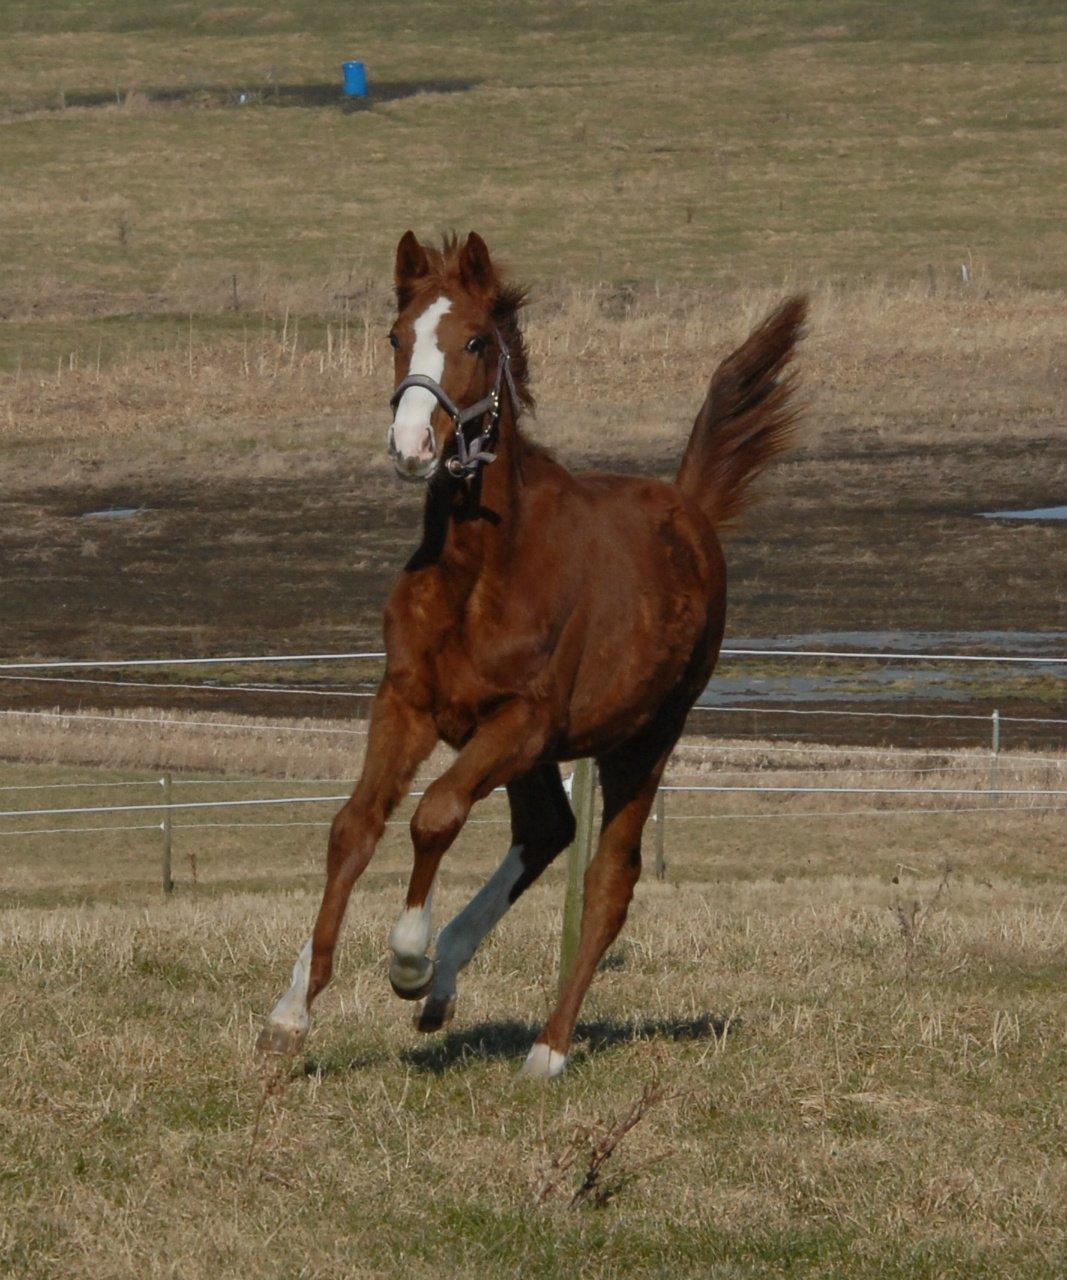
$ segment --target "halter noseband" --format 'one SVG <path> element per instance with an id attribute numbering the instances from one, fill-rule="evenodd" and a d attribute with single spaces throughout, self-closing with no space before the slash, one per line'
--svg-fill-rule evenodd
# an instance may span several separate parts
<path id="1" fill-rule="evenodd" d="M 481 467 L 495 460 L 496 455 L 490 451 L 495 441 L 500 416 L 502 392 L 506 386 L 514 409 L 518 409 L 519 399 L 511 368 L 510 352 L 501 334 L 494 328 L 493 333 L 499 349 L 497 372 L 493 388 L 487 396 L 465 408 L 458 407 L 439 383 L 424 374 L 409 374 L 399 383 L 389 401 L 390 407 L 395 411 L 403 395 L 408 389 L 417 387 L 429 391 L 452 419 L 455 427 L 456 453 L 447 459 L 444 466 L 450 475 L 458 479 L 472 479 Z M 463 430 L 466 425 L 483 415 L 488 415 L 484 429 L 468 443 Z M 390 453 L 394 455 L 396 451 L 392 428 L 390 428 L 389 441 Z"/>

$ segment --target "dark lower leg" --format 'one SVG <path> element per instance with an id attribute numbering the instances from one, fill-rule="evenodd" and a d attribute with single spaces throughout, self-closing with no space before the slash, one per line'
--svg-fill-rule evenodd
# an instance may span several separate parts
<path id="1" fill-rule="evenodd" d="M 574 819 L 560 780 L 558 765 L 542 765 L 507 786 L 512 817 L 512 840 L 507 855 L 486 883 L 442 931 L 436 947 L 432 984 L 425 1004 L 415 1022 L 418 1029 L 425 1032 L 436 1031 L 450 1021 L 454 1011 L 458 975 L 469 962 L 484 939 L 521 894 L 574 838 Z"/>
<path id="2" fill-rule="evenodd" d="M 441 859 L 460 832 L 474 802 L 529 771 L 544 745 L 544 733 L 538 711 L 525 703 L 510 703 L 479 728 L 448 770 L 428 788 L 411 821 L 414 861 L 404 909 L 389 938 L 393 955 L 389 975 L 395 991 L 405 998 L 416 999 L 425 995 L 433 975 L 433 965 L 426 955 L 432 932 L 430 907 L 432 889 Z"/>

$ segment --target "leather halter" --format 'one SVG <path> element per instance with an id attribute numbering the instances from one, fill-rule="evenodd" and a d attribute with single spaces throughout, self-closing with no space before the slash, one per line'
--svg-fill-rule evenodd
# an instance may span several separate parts
<path id="1" fill-rule="evenodd" d="M 514 411 L 518 409 L 519 399 L 511 368 L 510 352 L 501 334 L 494 327 L 493 334 L 499 349 L 497 372 L 493 388 L 489 394 L 473 404 L 464 408 L 457 406 L 438 382 L 424 374 L 409 374 L 397 386 L 389 401 L 390 407 L 395 411 L 403 395 L 408 389 L 416 387 L 428 390 L 452 419 L 455 429 L 456 452 L 445 461 L 445 469 L 456 479 L 473 479 L 480 467 L 495 460 L 496 455 L 490 451 L 495 441 L 500 417 L 502 392 L 506 386 Z M 482 415 L 487 415 L 483 430 L 468 442 L 462 428 Z M 389 452 L 395 457 L 396 451 L 392 426 L 389 433 Z"/>

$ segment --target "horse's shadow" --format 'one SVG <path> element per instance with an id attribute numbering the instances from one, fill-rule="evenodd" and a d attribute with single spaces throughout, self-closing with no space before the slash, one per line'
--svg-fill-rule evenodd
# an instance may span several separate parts
<path id="1" fill-rule="evenodd" d="M 540 1029 L 539 1025 L 513 1020 L 483 1022 L 464 1029 L 448 1032 L 443 1039 L 403 1051 L 400 1059 L 418 1070 L 431 1074 L 442 1074 L 454 1067 L 473 1060 L 483 1061 L 504 1058 L 524 1058 Z M 578 1058 L 591 1056 L 620 1045 L 649 1040 L 687 1041 L 722 1038 L 728 1031 L 736 1028 L 736 1022 L 707 1012 L 696 1017 L 634 1020 L 601 1019 L 579 1023 L 575 1031 L 574 1054 Z"/>
<path id="2" fill-rule="evenodd" d="M 422 1073 L 440 1075 L 469 1062 L 482 1062 L 500 1059 L 524 1059 L 541 1027 L 537 1024 L 507 1019 L 484 1022 L 448 1032 L 443 1037 L 400 1052 L 399 1061 Z M 704 1012 L 696 1017 L 631 1020 L 603 1019 L 579 1023 L 575 1031 L 574 1057 L 580 1058 L 594 1055 L 619 1045 L 650 1040 L 687 1041 L 721 1039 L 739 1029 L 739 1021 Z M 385 1063 L 388 1054 L 357 1050 L 306 1061 L 303 1070 L 306 1075 L 331 1075 L 357 1071 Z"/>

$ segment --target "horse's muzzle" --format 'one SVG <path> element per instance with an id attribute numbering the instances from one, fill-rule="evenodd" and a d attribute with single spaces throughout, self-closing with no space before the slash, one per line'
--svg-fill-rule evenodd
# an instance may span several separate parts
<path id="1" fill-rule="evenodd" d="M 440 464 L 440 456 L 434 439 L 431 453 L 412 456 L 401 453 L 396 444 L 394 426 L 391 425 L 388 432 L 388 452 L 398 476 L 405 481 L 416 483 L 425 483 L 434 475 Z M 433 432 L 429 433 L 433 440 Z"/>

